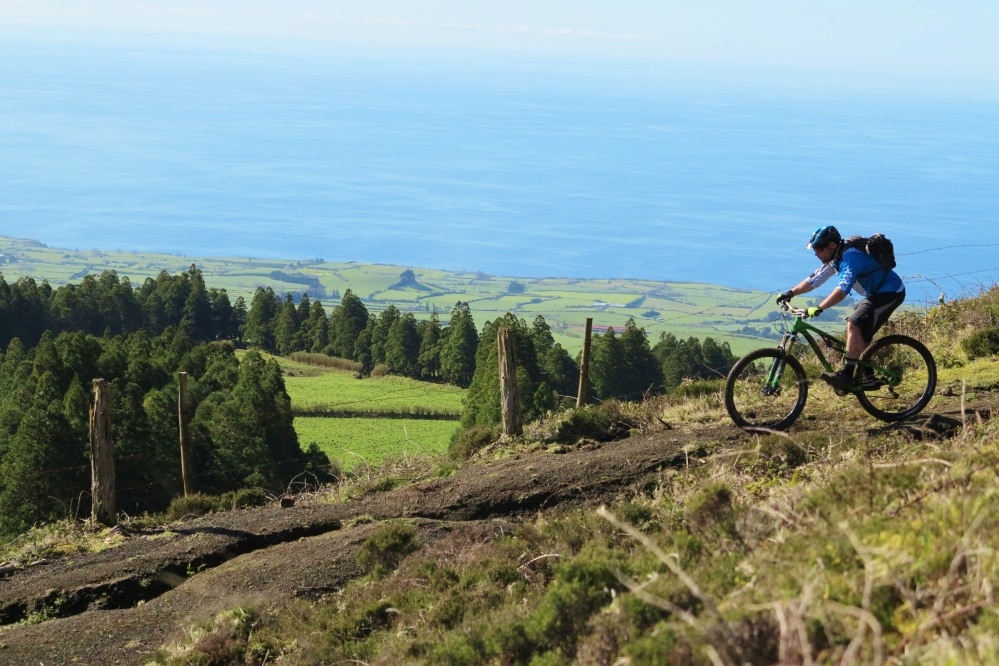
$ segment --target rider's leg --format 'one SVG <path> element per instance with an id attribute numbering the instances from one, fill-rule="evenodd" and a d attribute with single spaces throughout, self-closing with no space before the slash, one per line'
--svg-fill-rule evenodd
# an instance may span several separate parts
<path id="1" fill-rule="evenodd" d="M 846 357 L 843 359 L 847 366 L 854 365 L 867 348 L 867 340 L 864 336 L 863 330 L 852 320 L 847 320 L 846 325 Z"/>
<path id="2" fill-rule="evenodd" d="M 847 321 L 846 334 L 846 343 L 843 368 L 835 373 L 823 373 L 822 378 L 837 387 L 848 388 L 855 384 L 854 377 L 858 359 L 873 339 L 874 335 L 884 324 L 897 307 L 904 301 L 905 293 L 904 291 L 894 294 L 877 294 L 866 298 L 858 304 Z"/>
<path id="3" fill-rule="evenodd" d="M 844 352 L 843 367 L 838 371 L 821 373 L 820 377 L 839 391 L 853 391 L 856 385 L 855 374 L 858 360 L 869 342 L 866 332 L 873 326 L 873 309 L 870 301 L 866 298 L 855 309 L 847 321 L 846 332 L 846 344 Z"/>

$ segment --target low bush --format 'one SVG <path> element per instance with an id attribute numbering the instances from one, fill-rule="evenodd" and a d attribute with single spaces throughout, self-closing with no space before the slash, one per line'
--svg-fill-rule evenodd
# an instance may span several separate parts
<path id="1" fill-rule="evenodd" d="M 962 348 L 971 360 L 992 356 L 999 355 L 999 327 L 990 327 L 973 332 L 969 337 L 964 339 L 961 343 Z"/>
<path id="2" fill-rule="evenodd" d="M 500 438 L 501 430 L 500 426 L 472 426 L 457 431 L 452 438 L 448 451 L 449 456 L 458 460 L 467 460 L 476 452 L 495 442 Z"/>
<path id="3" fill-rule="evenodd" d="M 245 488 L 223 494 L 218 498 L 217 507 L 221 509 L 239 509 L 262 506 L 266 505 L 270 500 L 268 493 L 264 490 L 260 488 Z"/>
<path id="4" fill-rule="evenodd" d="M 219 510 L 220 506 L 218 497 L 207 495 L 200 493 L 195 493 L 190 495 L 176 498 L 171 502 L 166 512 L 166 518 L 171 521 L 176 520 L 204 515 Z"/>
<path id="5" fill-rule="evenodd" d="M 612 441 L 627 436 L 634 426 L 633 420 L 624 413 L 621 403 L 615 400 L 609 400 L 597 405 L 590 405 L 569 410 L 556 421 L 550 436 L 552 440 L 561 443 L 574 443 L 582 439 L 591 439 L 597 441 Z"/>
<path id="6" fill-rule="evenodd" d="M 395 569 L 403 558 L 418 549 L 416 529 L 400 521 L 392 521 L 381 527 L 377 532 L 367 539 L 360 549 L 357 558 L 358 564 L 379 576 Z"/>
<path id="7" fill-rule="evenodd" d="M 358 373 L 363 370 L 363 364 L 359 362 L 351 360 L 319 353 L 299 352 L 295 352 L 290 355 L 291 360 L 315 366 L 339 369 L 351 372 Z"/>

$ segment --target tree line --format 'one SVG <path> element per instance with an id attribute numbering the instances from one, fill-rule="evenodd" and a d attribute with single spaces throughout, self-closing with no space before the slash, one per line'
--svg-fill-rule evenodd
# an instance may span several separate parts
<path id="1" fill-rule="evenodd" d="M 59 288 L 24 277 L 9 285 L 0 273 L 0 531 L 9 535 L 33 523 L 85 510 L 88 485 L 88 416 L 92 378 L 103 377 L 111 383 L 121 509 L 136 511 L 160 509 L 179 490 L 180 476 L 177 442 L 176 372 L 187 372 L 198 490 L 217 493 L 253 485 L 275 491 L 306 470 L 319 475 L 328 461 L 317 448 L 302 451 L 292 426 L 292 411 L 278 364 L 251 350 L 283 355 L 304 351 L 354 360 L 368 373 L 381 366 L 391 373 L 469 388 L 461 423 L 466 427 L 500 422 L 496 336 L 501 327 L 514 332 L 518 387 L 526 420 L 575 400 L 579 375 L 578 362 L 557 342 L 542 315 L 530 323 L 509 313 L 477 328 L 468 303 L 458 301 L 444 325 L 435 313 L 422 320 L 391 305 L 375 315 L 348 289 L 328 313 L 320 300 L 278 296 L 270 287 L 257 288 L 248 307 L 242 296 L 231 302 L 225 289 L 207 288 L 200 270 L 194 265 L 176 276 L 164 272 L 135 286 L 111 270 Z M 663 335 L 654 346 L 633 319 L 620 332 L 610 329 L 592 339 L 590 377 L 595 399 L 634 399 L 671 390 L 686 380 L 722 376 L 734 360 L 727 343 Z M 251 348 L 239 361 L 234 352 L 239 347 Z"/>
<path id="2" fill-rule="evenodd" d="M 15 337 L 0 356 L 0 534 L 13 535 L 37 523 L 89 513 L 89 408 L 92 401 L 92 378 L 107 378 L 112 394 L 112 436 L 114 440 L 119 509 L 134 514 L 163 510 L 182 489 L 178 437 L 178 372 L 188 372 L 187 394 L 195 489 L 212 495 L 254 486 L 279 494 L 293 478 L 307 472 L 323 478 L 330 461 L 314 446 L 303 452 L 294 431 L 291 405 L 278 363 L 250 350 L 238 360 L 230 343 L 196 344 L 181 326 L 153 337 L 143 331 L 98 337 L 82 332 L 44 333 L 36 345 L 29 350 Z"/>

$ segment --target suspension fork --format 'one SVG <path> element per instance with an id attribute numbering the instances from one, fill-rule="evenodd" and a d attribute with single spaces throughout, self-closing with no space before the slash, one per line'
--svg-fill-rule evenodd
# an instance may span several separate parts
<path id="1" fill-rule="evenodd" d="M 786 360 L 791 348 L 797 340 L 797 334 L 793 332 L 785 332 L 778 349 L 781 353 L 780 357 L 775 358 L 768 373 L 764 390 L 769 396 L 779 392 L 781 383 L 782 376 L 787 364 Z"/>

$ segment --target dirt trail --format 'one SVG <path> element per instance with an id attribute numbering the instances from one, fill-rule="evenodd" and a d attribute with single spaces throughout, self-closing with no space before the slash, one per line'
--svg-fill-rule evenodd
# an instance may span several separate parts
<path id="1" fill-rule="evenodd" d="M 501 460 L 467 465 L 448 478 L 431 480 L 333 505 L 276 506 L 222 513 L 168 526 L 162 532 L 134 537 L 120 546 L 99 553 L 52 561 L 13 572 L 0 582 L 0 664 L 142 664 L 158 647 L 182 635 L 182 630 L 198 620 L 248 600 L 261 599 L 274 603 L 297 596 L 320 596 L 364 574 L 355 562 L 358 549 L 383 519 L 405 517 L 412 520 L 424 544 L 469 531 L 482 537 L 509 526 L 509 522 L 538 511 L 595 506 L 656 482 L 662 470 L 691 464 L 688 444 L 707 443 L 742 446 L 753 436 L 727 424 L 670 430 L 602 444 L 591 443 L 559 453 L 522 454 Z M 911 428 L 914 436 L 948 436 L 961 423 L 953 402 L 943 401 Z M 29 625 L 21 621 L 38 612 L 60 617 Z M 988 405 L 966 407 L 988 418 Z M 795 429 L 807 433 L 807 421 Z"/>

